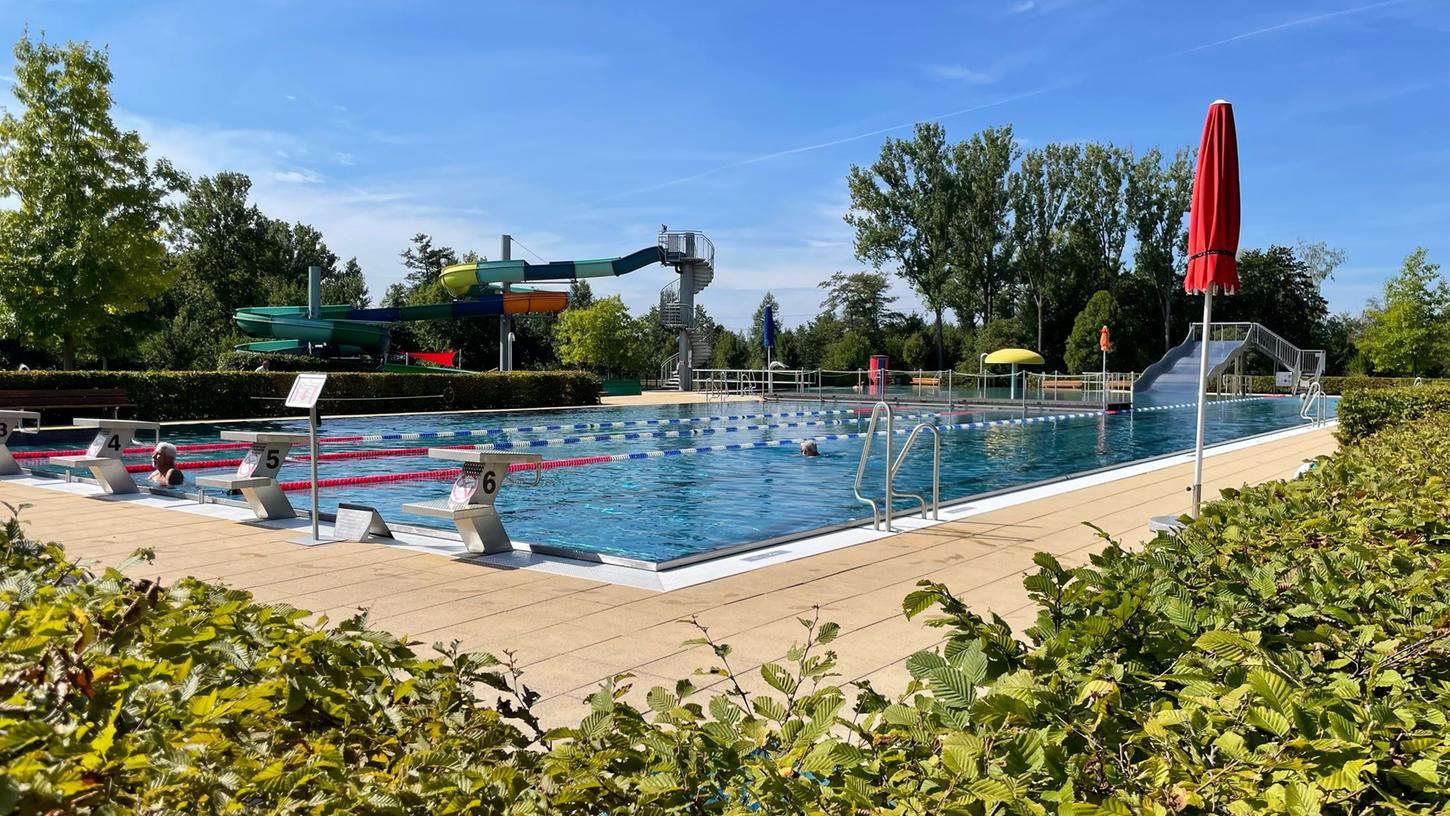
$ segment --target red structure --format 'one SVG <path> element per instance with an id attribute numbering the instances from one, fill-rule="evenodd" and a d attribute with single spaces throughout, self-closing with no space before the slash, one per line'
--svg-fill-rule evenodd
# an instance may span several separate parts
<path id="1" fill-rule="evenodd" d="M 869 394 L 873 396 L 885 396 L 888 382 L 889 361 L 887 355 L 874 355 L 869 358 L 868 375 Z"/>

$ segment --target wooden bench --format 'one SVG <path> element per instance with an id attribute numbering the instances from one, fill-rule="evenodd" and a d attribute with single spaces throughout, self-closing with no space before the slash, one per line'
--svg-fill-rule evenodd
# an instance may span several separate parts
<path id="1" fill-rule="evenodd" d="M 38 411 L 68 409 L 90 409 L 94 408 L 109 409 L 117 416 L 120 408 L 135 406 L 123 388 L 94 388 L 90 389 L 32 389 L 22 390 L 12 389 L 0 390 L 0 409 L 20 408 Z"/>
<path id="2" fill-rule="evenodd" d="M 911 385 L 923 385 L 936 386 L 940 384 L 940 377 L 912 377 L 910 381 Z"/>

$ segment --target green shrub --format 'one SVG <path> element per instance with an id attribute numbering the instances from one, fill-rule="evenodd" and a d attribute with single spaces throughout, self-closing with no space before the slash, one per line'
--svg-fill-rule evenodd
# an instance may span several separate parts
<path id="1" fill-rule="evenodd" d="M 713 690 L 686 681 L 650 689 L 640 707 L 625 700 L 632 678 L 622 674 L 593 694 L 577 726 L 539 734 L 527 710 L 533 696 L 507 664 L 449 651 L 425 660 L 356 617 L 324 631 L 305 624 L 302 613 L 188 579 L 168 589 L 112 571 L 94 576 L 78 571 L 57 547 L 26 543 L 13 523 L 0 534 L 0 812 L 193 812 L 670 814 L 1384 814 L 1443 813 L 1450 798 L 1450 503 L 1450 416 L 1432 416 L 1348 447 L 1304 478 L 1228 492 L 1182 532 L 1130 550 L 1111 542 L 1084 567 L 1068 569 L 1044 553 L 1023 583 L 1038 606 L 1037 622 L 1017 639 L 1000 618 L 985 619 L 942 585 L 925 582 L 903 602 L 904 612 L 944 631 L 945 645 L 907 658 L 907 693 L 888 699 L 865 684 L 849 691 L 836 684 L 835 625 L 803 618 L 804 642 L 759 672 L 770 693 L 750 693 L 731 670 L 731 649 L 702 632 L 719 665 L 703 672 Z M 479 705 L 479 687 L 502 694 L 497 713 Z"/>
<path id="2" fill-rule="evenodd" d="M 598 404 L 600 383 L 594 375 L 578 372 L 513 372 L 461 375 L 427 374 L 351 373 L 330 373 L 321 410 L 325 413 L 378 413 L 411 411 L 516 408 Z M 236 372 L 214 371 L 174 372 L 91 371 L 77 372 L 0 372 L 0 390 L 107 388 L 124 388 L 135 407 L 130 413 L 150 421 L 218 419 L 296 415 L 297 409 L 286 408 L 280 400 L 257 398 L 285 396 L 295 375 L 287 372 Z M 369 401 L 327 404 L 327 397 L 370 397 Z M 438 399 L 414 399 L 390 401 L 389 397 L 441 395 Z"/>
<path id="3" fill-rule="evenodd" d="M 1341 399 L 1338 408 L 1339 425 L 1337 435 L 1342 443 L 1352 443 L 1387 427 L 1416 421 L 1433 414 L 1450 412 L 1450 385 L 1423 385 L 1417 386 L 1349 391 Z"/>

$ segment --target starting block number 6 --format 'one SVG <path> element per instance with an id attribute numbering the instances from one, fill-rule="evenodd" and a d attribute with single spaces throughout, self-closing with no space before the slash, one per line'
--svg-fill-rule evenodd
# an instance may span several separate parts
<path id="1" fill-rule="evenodd" d="M 101 455 L 103 450 L 113 451 L 118 457 L 122 451 L 120 434 L 104 430 L 96 435 L 88 449 L 87 456 L 94 457 Z"/>
<path id="2" fill-rule="evenodd" d="M 450 493 L 450 498 L 452 502 L 470 504 L 475 503 L 474 498 L 480 494 L 484 497 L 492 497 L 497 491 L 499 486 L 496 472 L 492 470 L 479 472 L 476 465 L 464 468 L 452 486 Z"/>

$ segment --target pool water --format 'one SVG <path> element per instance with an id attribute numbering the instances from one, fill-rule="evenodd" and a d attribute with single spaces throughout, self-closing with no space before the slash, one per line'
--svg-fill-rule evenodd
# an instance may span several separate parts
<path id="1" fill-rule="evenodd" d="M 853 484 L 863 440 L 822 438 L 861 431 L 861 419 L 838 406 L 803 403 L 617 407 L 506 414 L 425 414 L 326 420 L 322 437 L 471 431 L 526 426 L 532 430 L 488 434 L 486 438 L 390 439 L 323 445 L 323 452 L 415 448 L 424 446 L 508 442 L 552 459 L 677 450 L 726 444 L 818 438 L 822 457 L 802 457 L 795 444 L 615 461 L 546 470 L 538 486 L 509 485 L 496 502 L 514 541 L 659 564 L 871 516 L 870 508 L 854 499 Z M 927 409 L 898 409 L 898 432 L 924 421 L 942 426 L 941 497 L 946 501 L 1189 449 L 1193 444 L 1195 411 L 1189 406 L 963 428 L 948 426 L 1019 418 L 1020 412 L 999 410 L 940 416 Z M 451 483 L 445 480 L 420 480 L 322 488 L 319 506 L 330 513 L 340 501 L 374 506 L 390 521 L 438 528 L 447 523 L 402 512 L 401 504 L 447 497 Z M 1268 398 L 1210 404 L 1205 442 L 1212 444 L 1304 424 L 1298 399 Z M 416 454 L 319 462 L 321 479 L 444 469 L 454 464 Z M 303 422 L 268 421 L 168 427 L 163 438 L 178 444 L 217 442 L 221 429 L 306 432 Z M 895 480 L 896 491 L 929 493 L 931 436 L 920 436 Z M 876 437 L 862 493 L 879 501 L 883 485 L 882 438 Z M 522 447 L 538 440 L 638 433 L 639 438 L 594 440 L 544 447 Z M 183 452 L 182 461 L 237 459 L 244 450 Z M 308 479 L 308 464 L 289 460 L 279 475 L 281 481 Z M 310 504 L 307 490 L 288 493 L 299 509 Z M 188 471 L 188 486 L 198 474 L 228 474 L 233 468 Z M 585 424 L 638 423 L 627 427 L 575 428 Z M 898 451 L 906 436 L 899 432 L 892 441 Z M 917 505 L 898 497 L 897 509 Z M 137 454 L 126 459 L 139 464 L 149 457 Z M 37 470 L 60 470 L 31 460 Z M 713 422 L 689 421 L 700 417 L 721 417 Z M 646 437 L 685 430 L 687 435 Z M 794 411 L 826 415 L 783 416 Z M 796 427 L 763 427 L 796 422 Z"/>

